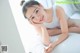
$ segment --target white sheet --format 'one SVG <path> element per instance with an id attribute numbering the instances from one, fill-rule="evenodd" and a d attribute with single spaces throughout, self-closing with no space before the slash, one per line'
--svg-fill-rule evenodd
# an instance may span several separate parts
<path id="1" fill-rule="evenodd" d="M 74 33 L 69 33 L 69 35 L 68 39 L 67 39 L 56 47 L 53 51 L 52 53 L 80 53 L 80 34 Z"/>
<path id="2" fill-rule="evenodd" d="M 80 53 L 80 34 L 74 33 L 69 33 L 69 38 L 67 39 L 56 47 L 53 51 L 52 53 Z M 37 40 L 37 44 L 34 46 L 30 52 L 35 53 L 44 53 L 44 47 L 45 47 L 42 43 L 38 41 L 39 39 L 39 38 L 35 40 Z M 50 39 L 53 41 L 55 41 L 58 37 L 59 36 L 55 36 Z M 32 43 L 32 45 L 33 45 L 33 44 Z"/>

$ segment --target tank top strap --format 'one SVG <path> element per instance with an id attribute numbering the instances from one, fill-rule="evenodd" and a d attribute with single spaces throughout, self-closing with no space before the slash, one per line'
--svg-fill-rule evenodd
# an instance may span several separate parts
<path id="1" fill-rule="evenodd" d="M 58 19 L 56 15 L 56 5 L 54 5 L 52 6 L 53 10 L 53 17 L 52 22 L 48 23 L 44 22 L 46 23 L 43 23 L 45 27 L 50 28 L 54 28 L 59 25 L 58 23 Z"/>
<path id="2" fill-rule="evenodd" d="M 55 18 L 56 14 L 56 4 L 54 4 L 52 8 L 53 8 L 53 13 L 54 11 L 53 15 Z"/>

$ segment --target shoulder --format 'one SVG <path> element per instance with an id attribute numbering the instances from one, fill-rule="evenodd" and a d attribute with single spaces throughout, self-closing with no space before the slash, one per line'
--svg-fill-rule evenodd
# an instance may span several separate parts
<path id="1" fill-rule="evenodd" d="M 56 12 L 64 12 L 64 9 L 60 6 L 56 6 Z"/>
<path id="2" fill-rule="evenodd" d="M 65 12 L 63 8 L 59 6 L 56 6 L 56 13 L 58 18 L 61 19 L 63 19 L 61 18 L 65 16 Z"/>

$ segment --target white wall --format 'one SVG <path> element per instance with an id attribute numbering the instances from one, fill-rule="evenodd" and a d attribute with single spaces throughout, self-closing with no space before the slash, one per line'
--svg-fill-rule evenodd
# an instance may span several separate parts
<path id="1" fill-rule="evenodd" d="M 13 16 L 10 8 L 8 0 L 0 0 L 0 40 L 2 43 L 2 45 L 8 45 L 8 53 L 25 53 L 24 50 L 20 37 L 18 32 L 17 29 Z"/>
<path id="2" fill-rule="evenodd" d="M 10 5 L 14 18 L 18 31 L 20 35 L 21 40 L 24 47 L 25 52 L 28 53 L 30 47 L 32 47 L 32 45 L 34 41 L 33 42 L 34 38 L 33 39 L 34 36 L 32 35 L 36 35 L 36 31 L 35 31 L 33 26 L 31 25 L 27 19 L 25 19 L 22 13 L 22 6 L 20 6 L 20 4 L 21 0 L 9 0 Z M 25 0 L 27 1 L 29 0 Z"/>

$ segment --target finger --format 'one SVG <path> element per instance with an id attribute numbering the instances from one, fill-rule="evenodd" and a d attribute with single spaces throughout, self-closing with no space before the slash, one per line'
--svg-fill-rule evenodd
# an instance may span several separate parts
<path id="1" fill-rule="evenodd" d="M 44 47 L 44 52 L 47 53 L 47 51 Z"/>
<path id="2" fill-rule="evenodd" d="M 51 43 L 47 48 L 46 46 L 46 50 L 48 50 L 52 48 Z"/>

